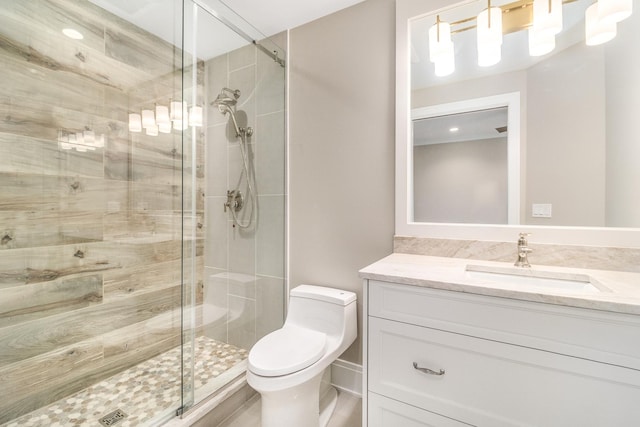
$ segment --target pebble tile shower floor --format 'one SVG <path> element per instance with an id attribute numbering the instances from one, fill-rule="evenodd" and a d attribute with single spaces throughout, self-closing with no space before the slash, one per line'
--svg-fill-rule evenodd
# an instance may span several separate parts
<path id="1" fill-rule="evenodd" d="M 181 348 L 177 347 L 137 365 L 66 398 L 6 423 L 2 427 L 37 427 L 101 426 L 98 420 L 119 409 L 126 414 L 125 418 L 111 425 L 119 427 L 142 426 L 156 418 L 159 411 L 164 411 L 179 402 L 181 393 L 180 374 L 180 356 Z M 246 359 L 248 351 L 204 337 L 197 337 L 195 341 L 195 355 L 194 386 L 196 390 Z"/>

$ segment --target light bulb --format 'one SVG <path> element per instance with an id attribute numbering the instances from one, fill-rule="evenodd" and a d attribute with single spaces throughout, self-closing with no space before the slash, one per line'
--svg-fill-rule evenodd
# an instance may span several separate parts
<path id="1" fill-rule="evenodd" d="M 598 8 L 598 12 L 599 20 L 605 24 L 610 24 L 619 22 L 627 18 L 632 14 L 633 0 L 597 0 Z"/>
<path id="2" fill-rule="evenodd" d="M 203 108 L 199 106 L 192 106 L 189 110 L 188 117 L 189 115 L 189 124 L 190 126 L 199 127 L 203 125 Z"/>
<path id="3" fill-rule="evenodd" d="M 546 54 L 552 51 L 555 47 L 555 35 L 549 32 L 545 32 L 539 33 L 531 26 L 528 31 L 528 38 L 529 52 L 530 56 L 541 56 Z"/>
<path id="4" fill-rule="evenodd" d="M 182 120 L 183 118 L 183 111 L 186 107 L 183 102 L 176 101 L 172 101 L 170 104 L 170 119 L 173 121 L 178 120 Z"/>
<path id="5" fill-rule="evenodd" d="M 428 32 L 429 44 L 429 58 L 434 64 L 441 55 L 445 55 L 449 49 L 449 45 L 452 44 L 451 37 L 450 24 L 446 22 L 440 22 L 438 16 L 438 22 L 430 28 Z"/>
<path id="6" fill-rule="evenodd" d="M 146 135 L 152 136 L 156 136 L 158 135 L 158 131 L 159 129 L 157 125 L 153 125 L 155 126 L 150 126 L 146 128 L 145 127 L 145 131 Z"/>
<path id="7" fill-rule="evenodd" d="M 554 35 L 560 33 L 563 25 L 562 10 L 562 0 L 534 0 L 533 7 L 533 27 L 538 34 L 549 33 Z"/>
<path id="8" fill-rule="evenodd" d="M 188 123 L 187 121 L 179 120 L 174 120 L 173 123 L 173 128 L 176 130 L 186 130 L 188 127 Z"/>
<path id="9" fill-rule="evenodd" d="M 87 145 L 95 145 L 96 137 L 95 139 L 95 134 L 93 131 L 89 130 L 84 130 L 86 131 L 83 131 L 84 140 Z"/>
<path id="10" fill-rule="evenodd" d="M 486 45 L 482 46 L 478 46 L 478 65 L 484 67 L 492 66 L 500 62 L 501 58 L 501 46 Z"/>
<path id="11" fill-rule="evenodd" d="M 162 123 L 170 123 L 169 110 L 168 106 L 158 105 L 156 107 L 156 124 L 160 125 Z"/>
<path id="12" fill-rule="evenodd" d="M 172 123 L 170 122 L 168 123 L 158 123 L 158 128 L 159 132 L 164 133 L 170 133 L 172 128 Z"/>
<path id="13" fill-rule="evenodd" d="M 498 7 L 492 7 L 481 12 L 477 17 L 477 36 L 478 64 L 481 66 L 490 66 L 499 62 L 501 58 L 502 32 L 502 10 Z"/>
<path id="14" fill-rule="evenodd" d="M 156 126 L 156 124 L 153 110 L 142 110 L 142 127 L 145 128 Z"/>
<path id="15" fill-rule="evenodd" d="M 141 132 L 142 128 L 141 119 L 141 115 L 136 113 L 132 113 L 130 114 L 129 115 L 129 131 L 132 132 Z"/>
<path id="16" fill-rule="evenodd" d="M 602 44 L 609 41 L 615 37 L 617 32 L 616 23 L 609 23 L 603 22 L 599 19 L 598 8 L 598 2 L 597 2 L 587 8 L 585 14 L 585 39 L 587 45 L 592 46 Z"/>
<path id="17" fill-rule="evenodd" d="M 441 77 L 446 76 L 452 74 L 455 70 L 455 57 L 454 52 L 453 43 L 449 43 L 449 49 L 442 52 L 435 62 L 435 75 Z"/>

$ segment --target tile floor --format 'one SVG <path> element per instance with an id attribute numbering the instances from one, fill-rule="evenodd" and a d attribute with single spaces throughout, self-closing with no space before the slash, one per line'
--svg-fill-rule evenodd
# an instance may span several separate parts
<path id="1" fill-rule="evenodd" d="M 337 404 L 334 413 L 330 419 L 327 427 L 361 427 L 362 423 L 362 399 L 355 395 L 345 392 L 339 391 Z M 218 427 L 260 427 L 261 415 L 260 396 L 258 394 L 244 405 L 242 409 L 220 424 Z"/>
<path id="2" fill-rule="evenodd" d="M 154 424 L 163 413 L 172 415 L 180 404 L 180 359 L 180 346 L 126 370 L 77 393 L 4 424 L 3 427 L 53 427 L 100 426 L 99 419 L 119 409 L 126 414 L 126 418 L 114 424 L 118 427 L 127 427 Z M 239 368 L 242 373 L 248 351 L 204 337 L 198 337 L 195 341 L 194 381 L 197 395 L 199 388 L 205 389 L 216 383 L 218 378 L 227 381 L 226 376 Z"/>

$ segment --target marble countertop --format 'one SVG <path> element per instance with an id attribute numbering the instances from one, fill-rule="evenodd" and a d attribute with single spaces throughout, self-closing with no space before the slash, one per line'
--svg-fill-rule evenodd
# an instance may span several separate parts
<path id="1" fill-rule="evenodd" d="M 534 265 L 530 268 L 524 269 L 514 267 L 512 263 L 394 253 L 360 270 L 361 278 L 423 287 L 552 304 L 640 315 L 640 274 L 623 272 Z M 570 278 L 583 278 L 587 275 L 598 289 L 590 291 L 568 290 L 524 284 L 518 285 L 496 282 L 489 279 L 476 277 L 466 269 L 470 265 L 480 270 L 485 267 L 496 270 L 523 271 L 525 275 L 558 275 Z"/>

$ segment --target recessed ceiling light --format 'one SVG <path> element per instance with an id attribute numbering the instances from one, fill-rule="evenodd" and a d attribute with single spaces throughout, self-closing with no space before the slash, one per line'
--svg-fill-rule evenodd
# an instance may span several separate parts
<path id="1" fill-rule="evenodd" d="M 452 127 L 448 130 L 452 133 L 458 132 L 459 130 L 459 128 L 457 127 Z"/>
<path id="2" fill-rule="evenodd" d="M 82 34 L 78 31 L 74 29 L 68 28 L 62 29 L 62 33 L 68 37 L 75 40 L 80 40 L 84 38 Z"/>

